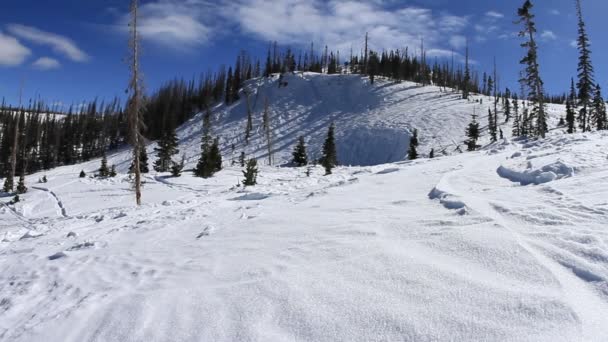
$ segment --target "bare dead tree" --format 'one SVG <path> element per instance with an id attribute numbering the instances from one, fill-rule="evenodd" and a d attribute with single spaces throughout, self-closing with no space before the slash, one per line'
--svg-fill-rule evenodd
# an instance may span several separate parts
<path id="1" fill-rule="evenodd" d="M 137 29 L 138 21 L 138 0 L 132 0 L 130 8 L 130 19 L 129 26 L 130 30 L 129 49 L 129 59 L 128 61 L 131 74 L 128 91 L 130 95 L 128 103 L 128 118 L 131 142 L 133 146 L 133 172 L 135 176 L 135 181 L 134 185 L 137 205 L 141 205 L 141 182 L 140 153 L 144 146 L 144 138 L 142 134 L 144 127 L 142 115 L 143 98 L 143 84 L 139 70 L 139 46 L 140 48 L 139 34 Z"/>
<path id="2" fill-rule="evenodd" d="M 245 132 L 245 140 L 247 146 L 248 144 L 251 136 L 251 132 L 253 128 L 252 116 L 252 112 L 250 104 L 250 93 L 248 89 L 244 89 L 245 97 L 246 95 L 247 116 L 247 122 Z"/>
<path id="3" fill-rule="evenodd" d="M 269 102 L 267 97 L 265 100 L 265 103 L 263 117 L 263 126 L 266 137 L 267 143 L 268 155 L 269 161 L 269 165 L 273 165 L 272 144 L 272 134 L 270 125 L 270 121 Z"/>

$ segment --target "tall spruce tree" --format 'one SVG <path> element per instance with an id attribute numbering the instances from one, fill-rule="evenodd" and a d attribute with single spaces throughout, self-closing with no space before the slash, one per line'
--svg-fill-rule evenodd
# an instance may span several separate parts
<path id="1" fill-rule="evenodd" d="M 332 170 L 338 163 L 336 146 L 335 137 L 335 124 L 332 122 L 328 130 L 327 136 L 322 149 L 321 165 L 325 168 L 326 175 L 332 174 Z"/>
<path id="2" fill-rule="evenodd" d="M 497 140 L 498 127 L 497 126 L 497 118 L 495 114 L 493 113 L 491 109 L 488 109 L 488 126 L 490 137 L 491 142 L 496 142 Z"/>
<path id="3" fill-rule="evenodd" d="M 466 133 L 467 139 L 466 141 L 467 145 L 467 150 L 470 151 L 475 151 L 477 148 L 477 142 L 480 136 L 480 127 L 478 122 L 477 121 L 477 116 L 474 111 L 471 121 L 468 126 L 465 133 Z"/>
<path id="4" fill-rule="evenodd" d="M 578 21 L 578 35 L 577 44 L 579 52 L 578 71 L 578 81 L 577 85 L 578 91 L 578 105 L 580 109 L 578 118 L 579 122 L 579 126 L 584 133 L 590 130 L 590 112 L 593 105 L 592 103 L 595 80 L 594 82 L 594 69 L 591 60 L 590 42 L 586 30 L 585 24 L 582 13 L 581 0 L 576 0 L 576 9 Z"/>
<path id="5" fill-rule="evenodd" d="M 599 84 L 595 88 L 594 98 L 593 99 L 592 122 L 595 126 L 597 130 L 604 130 L 608 129 L 607 120 L 606 105 L 601 93 L 601 88 Z"/>
<path id="6" fill-rule="evenodd" d="M 110 172 L 110 170 L 108 167 L 106 154 L 105 156 L 105 152 L 102 157 L 100 167 L 98 171 L 100 177 L 108 177 Z"/>
<path id="7" fill-rule="evenodd" d="M 540 75 L 540 69 L 538 61 L 538 48 L 535 37 L 537 31 L 535 21 L 535 16 L 532 12 L 533 5 L 530 0 L 526 0 L 522 7 L 518 9 L 518 15 L 520 19 L 517 23 L 523 25 L 523 29 L 519 32 L 519 36 L 526 40 L 520 45 L 527 51 L 520 63 L 525 65 L 524 74 L 522 80 L 529 89 L 529 99 L 532 103 L 532 108 L 529 114 L 530 119 L 536 120 L 534 134 L 538 137 L 544 138 L 547 130 L 546 113 L 544 94 L 544 84 Z"/>
<path id="8" fill-rule="evenodd" d="M 257 167 L 257 160 L 255 159 L 250 159 L 247 163 L 246 170 L 243 171 L 244 179 L 242 182 L 244 186 L 255 186 L 257 183 L 258 170 Z"/>
<path id="9" fill-rule="evenodd" d="M 570 135 L 576 131 L 576 114 L 577 96 L 574 83 L 574 79 L 571 79 L 571 83 L 570 92 L 567 98 L 566 105 L 566 117 L 567 131 Z"/>
<path id="10" fill-rule="evenodd" d="M 521 117 L 519 111 L 519 100 L 517 94 L 514 94 L 513 99 L 512 105 L 513 107 L 513 115 L 514 119 L 512 129 L 512 133 L 513 137 L 518 137 L 522 135 L 521 132 Z"/>
<path id="11" fill-rule="evenodd" d="M 414 160 L 418 158 L 418 155 L 417 148 L 419 145 L 418 134 L 418 130 L 414 128 L 414 132 L 410 140 L 408 151 L 408 159 L 410 160 Z"/>
<path id="12" fill-rule="evenodd" d="M 300 136 L 298 140 L 298 144 L 296 145 L 292 154 L 293 157 L 292 162 L 296 167 L 302 167 L 307 165 L 308 164 L 308 160 L 306 148 L 305 140 L 303 136 Z"/>
<path id="13" fill-rule="evenodd" d="M 208 178 L 212 177 L 217 172 L 221 170 L 222 166 L 222 159 L 219 147 L 219 139 L 217 138 L 213 139 L 211 129 L 211 113 L 208 109 L 203 119 L 203 135 L 201 141 L 201 154 L 195 170 L 195 174 L 197 177 Z"/>
<path id="14" fill-rule="evenodd" d="M 170 129 L 164 133 L 161 139 L 158 143 L 158 147 L 154 149 L 157 154 L 158 158 L 154 164 L 154 170 L 158 172 L 167 172 L 171 170 L 172 164 L 172 160 L 173 156 L 179 153 L 178 145 L 178 141 L 176 133 L 174 129 Z"/>

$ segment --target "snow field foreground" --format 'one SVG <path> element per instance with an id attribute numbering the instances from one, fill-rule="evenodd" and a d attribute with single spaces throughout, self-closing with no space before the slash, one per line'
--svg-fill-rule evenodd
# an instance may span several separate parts
<path id="1" fill-rule="evenodd" d="M 306 178 L 304 169 L 262 167 L 258 186 L 244 189 L 235 186 L 241 177 L 240 169 L 228 168 L 210 180 L 195 179 L 188 173 L 176 179 L 152 173 L 146 177 L 143 206 L 137 209 L 125 174 L 110 180 L 78 179 L 79 170 L 90 171 L 98 167 L 98 161 L 47 172 L 49 182 L 31 190 L 19 205 L 0 207 L 0 341 L 539 341 L 608 341 L 608 185 L 607 134 L 580 134 L 569 136 L 555 134 L 543 141 L 499 142 L 478 152 L 433 159 L 365 167 L 338 168 L 333 176 L 323 177 L 319 168 Z M 505 177 L 504 170 L 510 175 L 553 172 L 550 181 L 523 186 L 518 177 Z M 129 153 L 110 156 L 110 162 L 123 166 Z M 39 174 L 27 178 L 32 186 Z"/>

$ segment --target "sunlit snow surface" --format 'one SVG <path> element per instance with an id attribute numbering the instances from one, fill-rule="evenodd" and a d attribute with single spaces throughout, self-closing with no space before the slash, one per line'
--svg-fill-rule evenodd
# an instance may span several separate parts
<path id="1" fill-rule="evenodd" d="M 144 206 L 136 208 L 127 175 L 107 180 L 77 178 L 81 168 L 91 175 L 99 161 L 48 171 L 48 183 L 36 184 L 42 173 L 27 178 L 30 190 L 16 206 L 0 206 L 0 341 L 557 341 L 608 341 L 608 133 L 564 135 L 554 130 L 545 141 L 503 140 L 478 152 L 461 154 L 448 147 L 449 157 L 404 162 L 409 126 L 421 129 L 422 154 L 461 138 L 470 113 L 476 104 L 454 99 L 443 107 L 430 99 L 458 95 L 442 93 L 436 88 L 378 82 L 371 95 L 355 89 L 369 86 L 356 76 L 330 77 L 308 75 L 280 89 L 270 81 L 260 89 L 270 92 L 288 91 L 299 82 L 319 82 L 310 88 L 311 104 L 303 97 L 290 104 L 287 93 L 271 101 L 277 119 L 282 105 L 290 116 L 276 126 L 276 163 L 287 162 L 300 125 L 312 138 L 311 153 L 318 149 L 328 121 L 321 110 L 312 110 L 316 101 L 339 126 L 338 137 L 353 136 L 352 150 L 376 152 L 390 164 L 337 168 L 332 176 L 324 177 L 322 168 L 314 168 L 309 178 L 305 169 L 261 167 L 258 186 L 245 189 L 235 186 L 242 178 L 240 167 L 228 167 L 210 180 L 194 178 L 187 171 L 180 179 L 152 173 L 145 177 Z M 229 156 L 232 142 L 237 156 L 243 148 L 236 135 L 244 129 L 239 103 L 233 108 L 216 108 L 216 131 L 227 141 L 223 151 Z M 182 149 L 194 166 L 200 138 L 200 115 L 181 129 Z M 265 158 L 262 135 L 258 130 L 247 154 Z M 330 96 L 323 83 L 352 81 L 354 90 L 334 91 Z M 108 157 L 124 173 L 128 167 L 128 150 Z M 382 161 L 371 152 L 367 157 L 353 157 L 353 164 L 375 164 Z M 288 110 L 300 106 L 303 114 Z"/>

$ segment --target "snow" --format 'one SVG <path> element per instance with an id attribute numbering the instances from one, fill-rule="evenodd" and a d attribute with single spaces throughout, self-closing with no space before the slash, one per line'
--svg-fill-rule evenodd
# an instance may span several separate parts
<path id="1" fill-rule="evenodd" d="M 437 88 L 378 82 L 372 93 L 356 90 L 367 86 L 361 77 L 304 75 L 288 79 L 289 87 L 298 87 L 299 97 L 262 80 L 260 91 L 275 95 L 271 104 L 285 119 L 276 129 L 276 164 L 287 162 L 299 123 L 310 129 L 311 151 L 318 151 L 329 117 L 338 123 L 340 137 L 356 136 L 373 142 L 354 145 L 362 154 L 353 167 L 339 167 L 328 177 L 321 167 L 313 167 L 308 178 L 305 169 L 261 165 L 258 186 L 241 188 L 242 169 L 228 166 L 212 179 L 195 178 L 187 171 L 180 179 L 154 173 L 145 176 L 144 204 L 137 208 L 127 174 L 129 151 L 119 151 L 108 157 L 122 174 L 113 179 L 78 178 L 81 169 L 91 174 L 100 161 L 50 170 L 44 186 L 33 185 L 43 174 L 27 177 L 30 190 L 17 205 L 9 205 L 10 198 L 1 198 L 0 214 L 0 341 L 491 341 L 608 341 L 608 176 L 608 133 L 564 135 L 556 129 L 544 140 L 503 140 L 477 152 L 460 154 L 448 147 L 450 156 L 404 162 L 397 130 L 406 137 L 413 126 L 420 130 L 422 152 L 436 146 L 453 146 L 452 140 L 461 139 L 465 126 L 456 119 L 476 104 L 441 95 Z M 217 131 L 229 145 L 243 125 L 239 102 L 231 108 L 216 107 Z M 200 135 L 200 116 L 182 127 L 179 134 L 191 168 L 196 161 Z M 257 134 L 249 152 L 264 159 L 263 140 Z M 551 182 L 522 182 L 525 177 L 545 177 L 542 173 L 552 173 Z M 365 146 L 382 154 L 382 158 L 363 153 Z M 328 92 L 339 81 L 345 93 Z M 348 133 L 365 131 L 365 126 L 376 134 Z"/>

